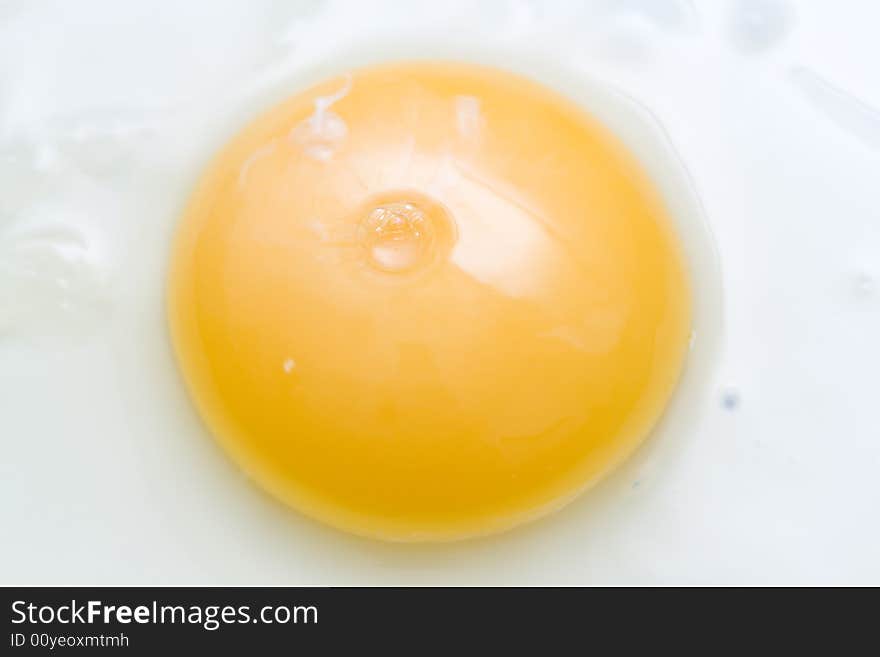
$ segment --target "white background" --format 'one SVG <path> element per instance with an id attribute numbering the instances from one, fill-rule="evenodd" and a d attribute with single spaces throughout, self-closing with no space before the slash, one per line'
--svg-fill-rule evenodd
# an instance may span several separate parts
<path id="1" fill-rule="evenodd" d="M 311 584 L 880 583 L 880 412 L 877 405 L 880 358 L 880 109 L 880 2 L 631 0 L 401 3 L 381 2 L 59 2 L 0 0 L 0 583 Z M 253 97 L 290 93 L 289 80 L 355 43 L 377 44 L 451 35 L 487 48 L 529 48 L 628 92 L 660 120 L 694 179 L 717 243 L 724 286 L 722 349 L 707 366 L 703 397 L 690 400 L 688 433 L 670 441 L 663 460 L 641 456 L 602 486 L 550 518 L 497 538 L 440 546 L 389 545 L 352 538 L 304 519 L 258 492 L 213 444 L 187 401 L 168 343 L 163 308 L 164 261 L 176 218 L 199 169 Z"/>

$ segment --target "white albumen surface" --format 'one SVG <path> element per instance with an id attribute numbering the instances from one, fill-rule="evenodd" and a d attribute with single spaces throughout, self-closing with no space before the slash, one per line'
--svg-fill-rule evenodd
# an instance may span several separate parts
<path id="1" fill-rule="evenodd" d="M 880 47 L 876 37 L 880 6 L 870 1 L 722 0 L 521 1 L 412 3 L 378 2 L 63 2 L 0 0 L 0 467 L 0 583 L 411 584 L 762 583 L 880 583 L 880 414 L 876 403 L 880 353 Z M 307 521 L 261 494 L 214 445 L 188 401 L 168 344 L 163 299 L 168 244 L 183 203 L 207 158 L 256 110 L 292 92 L 316 71 L 347 66 L 359 47 L 377 53 L 389 44 L 431 42 L 436 53 L 448 37 L 486 53 L 528 52 L 542 61 L 564 63 L 568 75 L 608 83 L 644 106 L 661 123 L 701 196 L 719 254 L 724 300 L 702 299 L 704 313 L 723 319 L 723 331 L 697 332 L 686 389 L 659 434 L 612 478 L 554 516 L 505 535 L 451 546 L 396 546 L 355 539 Z M 697 273 L 712 277 L 711 264 L 697 264 Z M 705 243 L 685 234 L 691 249 Z"/>

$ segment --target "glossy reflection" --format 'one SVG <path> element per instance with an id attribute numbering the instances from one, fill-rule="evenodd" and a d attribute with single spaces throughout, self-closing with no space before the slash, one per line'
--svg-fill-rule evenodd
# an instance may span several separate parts
<path id="1" fill-rule="evenodd" d="M 530 81 L 500 71 L 458 64 L 410 63 L 365 69 L 298 94 L 253 122 L 219 154 L 204 176 L 180 225 L 170 273 L 170 320 L 177 356 L 193 397 L 215 436 L 252 477 L 275 495 L 311 516 L 356 533 L 396 540 L 444 540 L 504 529 L 562 504 L 629 454 L 658 420 L 679 376 L 690 333 L 690 298 L 681 252 L 659 197 L 637 164 L 609 132 L 569 101 Z"/>

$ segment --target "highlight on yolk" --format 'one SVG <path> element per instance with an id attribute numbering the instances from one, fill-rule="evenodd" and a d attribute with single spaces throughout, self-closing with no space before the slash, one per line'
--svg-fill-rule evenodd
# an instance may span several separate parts
<path id="1" fill-rule="evenodd" d="M 307 515 L 351 532 L 391 540 L 448 540 L 503 530 L 560 506 L 623 460 L 646 437 L 664 410 L 682 369 L 690 331 L 690 292 L 683 254 L 662 200 L 636 161 L 612 133 L 577 105 L 530 80 L 498 70 L 459 63 L 409 62 L 366 68 L 298 93 L 261 116 L 239 133 L 211 162 L 181 220 L 170 265 L 169 312 L 174 348 L 191 395 L 215 437 L 236 462 L 266 490 Z"/>

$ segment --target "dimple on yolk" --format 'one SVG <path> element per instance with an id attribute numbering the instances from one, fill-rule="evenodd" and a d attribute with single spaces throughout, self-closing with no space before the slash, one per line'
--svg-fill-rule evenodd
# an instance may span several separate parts
<path id="1" fill-rule="evenodd" d="M 607 129 L 576 105 L 534 82 L 502 71 L 459 63 L 398 63 L 363 69 L 295 95 L 257 119 L 234 138 L 209 165 L 182 219 L 175 242 L 169 281 L 169 314 L 173 342 L 189 391 L 211 431 L 236 462 L 263 488 L 308 515 L 354 533 L 392 540 L 448 540 L 505 529 L 558 507 L 621 462 L 646 437 L 661 415 L 681 372 L 690 332 L 690 295 L 683 255 L 663 202 L 637 162 Z"/>

